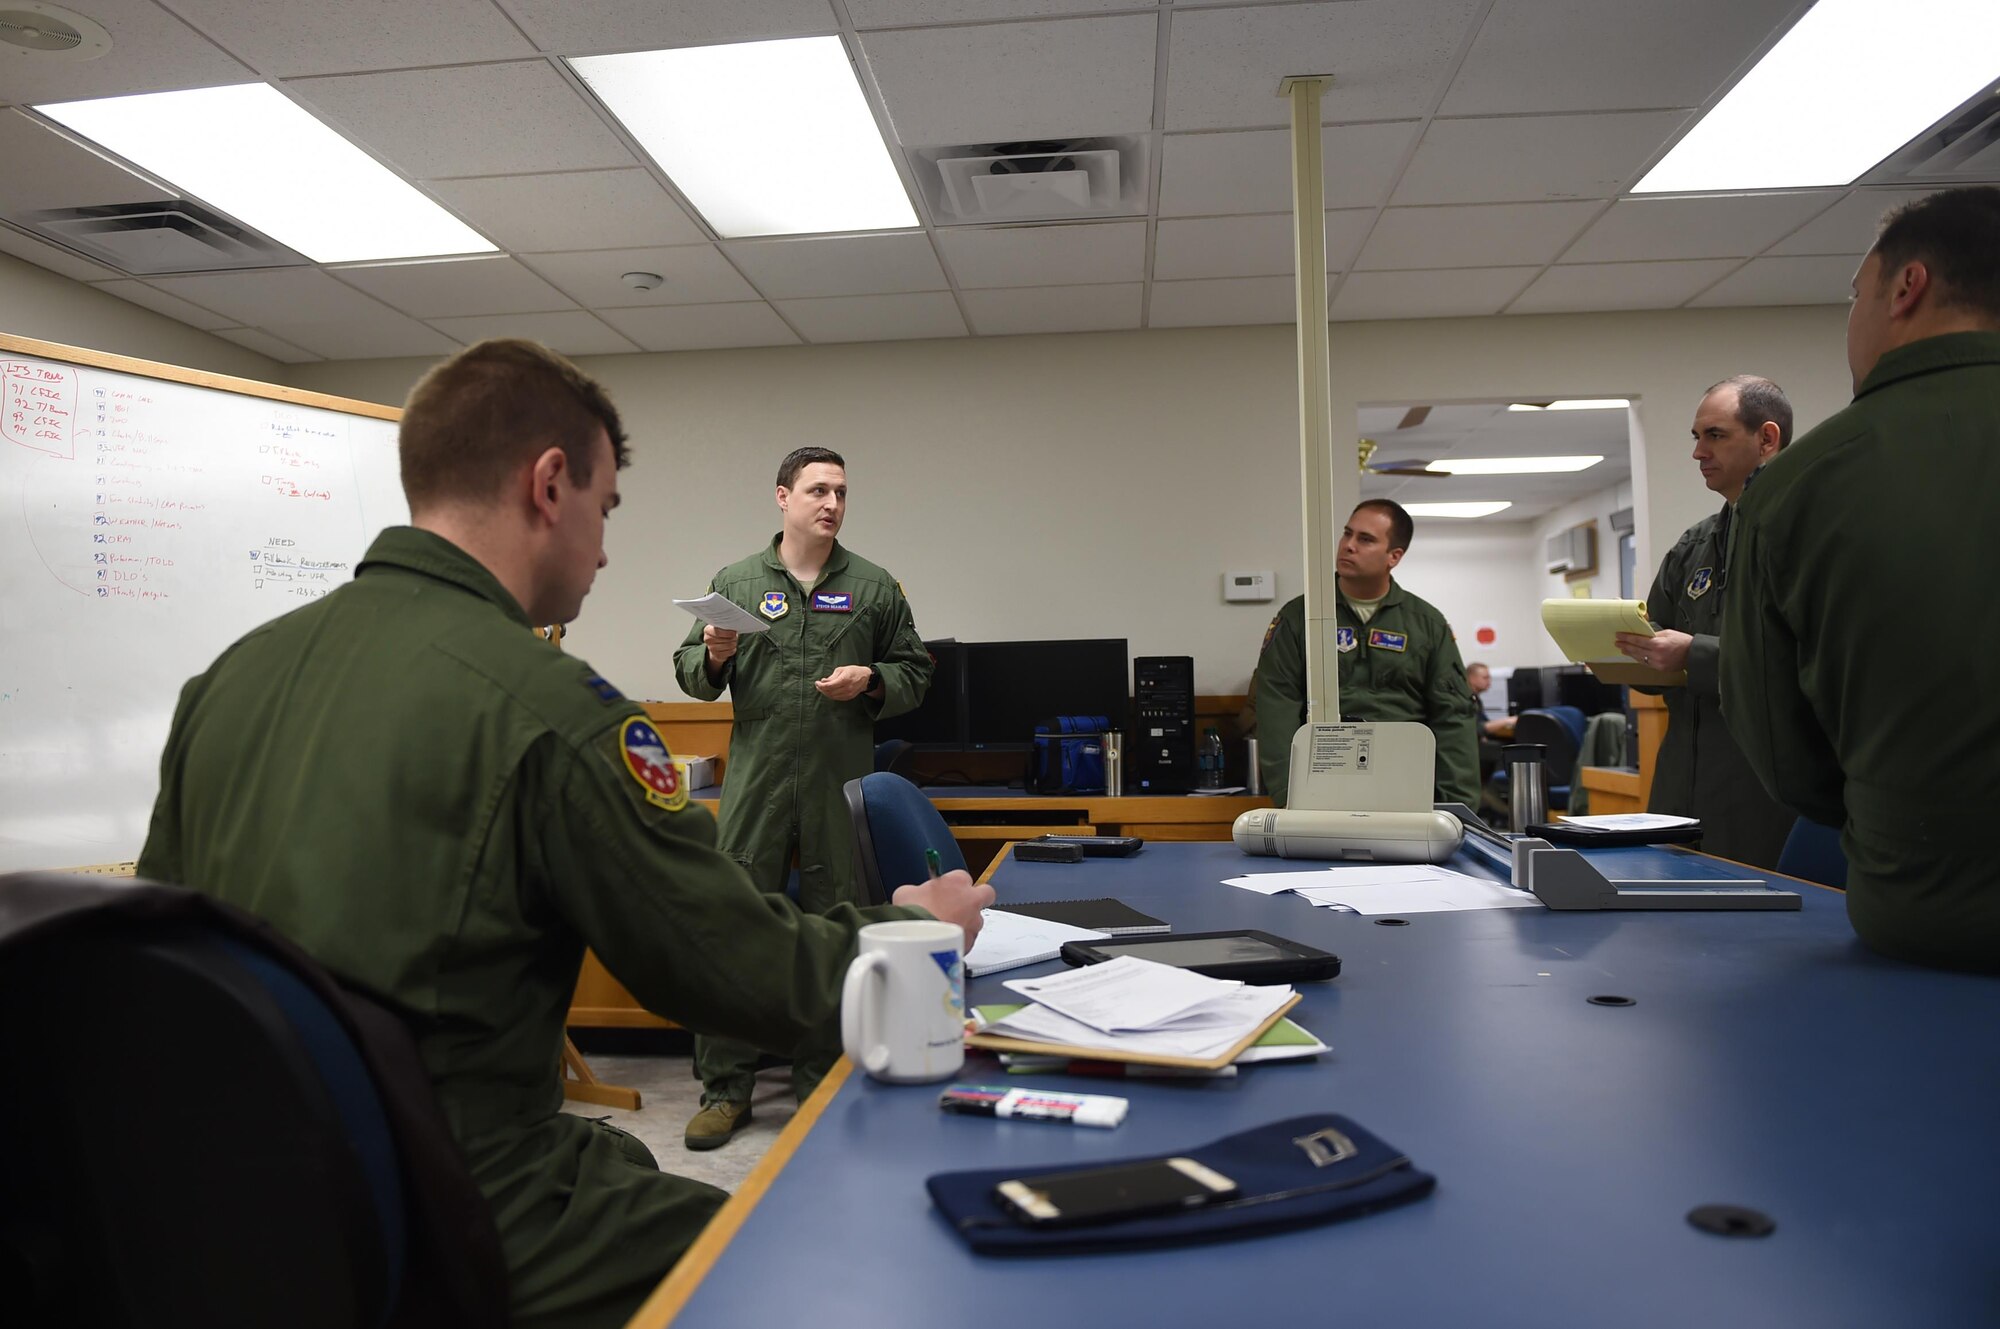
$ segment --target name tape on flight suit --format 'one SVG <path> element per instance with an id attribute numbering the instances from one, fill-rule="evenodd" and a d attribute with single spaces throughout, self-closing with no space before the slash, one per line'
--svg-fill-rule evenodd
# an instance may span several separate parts
<path id="1" fill-rule="evenodd" d="M 1382 649 L 1401 653 L 1407 650 L 1408 639 L 1407 634 L 1381 629 L 1370 629 L 1368 644 L 1371 649 Z"/>
<path id="2" fill-rule="evenodd" d="M 850 613 L 853 607 L 851 592 L 822 592 L 816 591 L 812 593 L 811 611 L 819 612 Z"/>

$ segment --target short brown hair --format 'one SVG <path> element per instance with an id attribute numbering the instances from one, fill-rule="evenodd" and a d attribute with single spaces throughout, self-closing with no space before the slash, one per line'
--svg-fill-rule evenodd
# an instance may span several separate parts
<path id="1" fill-rule="evenodd" d="M 590 484 L 594 458 L 592 445 L 600 426 L 611 441 L 617 468 L 630 464 L 620 419 L 603 388 L 564 357 L 533 341 L 493 338 L 476 344 L 431 368 L 417 384 L 405 404 L 399 432 L 401 479 L 412 511 L 446 501 L 491 499 L 501 491 L 508 476 L 552 445 L 562 448 L 577 485 Z"/>
<path id="2" fill-rule="evenodd" d="M 1363 500 L 1355 506 L 1353 514 L 1371 509 L 1381 511 L 1388 517 L 1390 524 L 1389 549 L 1407 549 L 1413 539 L 1414 523 L 1409 514 L 1398 502 L 1384 498 Z"/>
<path id="3" fill-rule="evenodd" d="M 2000 263 L 1994 259 L 2000 248 L 2000 188 L 1984 186 L 1949 189 L 1930 194 L 1890 210 L 1884 217 L 1872 251 L 1879 256 L 1881 281 L 1887 281 L 1908 262 L 1919 261 L 1927 265 L 1939 307 L 1969 310 L 1991 323 L 2000 324 Z"/>
<path id="4" fill-rule="evenodd" d="M 1727 386 L 1737 391 L 1735 416 L 1739 424 L 1752 433 L 1758 433 L 1764 423 L 1775 423 L 1780 427 L 1779 449 L 1786 447 L 1792 439 L 1794 413 L 1788 397 L 1775 382 L 1761 376 L 1742 374 L 1727 378 L 1711 386 L 1705 396 Z"/>
<path id="5" fill-rule="evenodd" d="M 789 489 L 793 487 L 800 471 L 806 466 L 812 464 L 831 464 L 845 469 L 844 459 L 835 451 L 821 447 L 807 446 L 795 449 L 783 458 L 778 469 L 776 483 L 778 487 Z"/>

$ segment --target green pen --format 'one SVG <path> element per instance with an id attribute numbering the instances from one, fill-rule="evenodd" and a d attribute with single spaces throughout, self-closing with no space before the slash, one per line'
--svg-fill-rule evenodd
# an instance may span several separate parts
<path id="1" fill-rule="evenodd" d="M 935 848 L 926 848 L 923 853 L 931 879 L 936 880 L 941 874 L 941 856 Z"/>

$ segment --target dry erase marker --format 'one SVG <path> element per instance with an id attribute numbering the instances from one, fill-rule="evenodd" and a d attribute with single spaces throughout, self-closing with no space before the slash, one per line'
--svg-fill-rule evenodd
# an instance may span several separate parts
<path id="1" fill-rule="evenodd" d="M 959 1084 L 950 1086 L 940 1095 L 940 1107 L 947 1112 L 998 1117 L 1056 1121 L 1087 1126 L 1110 1128 L 1122 1123 L 1130 1103 L 1122 1097 L 1025 1090 L 1016 1088 Z"/>

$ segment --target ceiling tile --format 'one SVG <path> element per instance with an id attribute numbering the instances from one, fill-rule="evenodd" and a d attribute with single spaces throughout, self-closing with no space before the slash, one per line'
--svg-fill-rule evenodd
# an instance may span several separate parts
<path id="1" fill-rule="evenodd" d="M 1292 192 L 1289 132 L 1283 129 L 1232 133 L 1169 135 L 1164 138 L 1159 216 L 1188 216 L 1291 212 Z M 1386 200 L 1419 127 L 1415 121 L 1386 124 L 1329 127 L 1323 130 L 1324 202 L 1329 209 L 1374 208 Z"/>
<path id="2" fill-rule="evenodd" d="M 426 320 L 471 316 L 572 309 L 573 302 L 513 258 L 500 256 L 342 267 L 334 271 L 337 278 L 414 317 Z"/>
<path id="3" fill-rule="evenodd" d="M 1538 270 L 1535 266 L 1383 272 L 1356 272 L 1348 275 L 1332 301 L 1332 317 L 1335 321 L 1494 315 L 1533 278 Z"/>
<path id="4" fill-rule="evenodd" d="M 873 341 L 965 336 L 968 330 L 953 298 L 947 291 L 778 301 L 777 308 L 807 340 L 815 343 Z"/>
<path id="5" fill-rule="evenodd" d="M 687 244 L 708 240 L 694 221 L 644 170 L 633 169 L 440 181 L 429 186 L 429 190 L 495 243 L 516 253 Z"/>
<path id="6" fill-rule="evenodd" d="M 569 311 L 520 314 L 499 314 L 468 317 L 437 318 L 430 321 L 434 326 L 469 345 L 493 337 L 523 338 L 539 342 L 564 355 L 618 354 L 635 352 L 638 347 L 586 311 Z"/>
<path id="7" fill-rule="evenodd" d="M 156 289 L 139 280 L 114 280 L 94 283 L 93 288 L 154 311 L 193 327 L 211 331 L 238 324 L 238 319 L 223 316 Z"/>
<path id="8" fill-rule="evenodd" d="M 1154 281 L 1148 323 L 1150 327 L 1216 326 L 1296 323 L 1296 282 L 1289 276 L 1258 277 L 1183 281 Z"/>
<path id="9" fill-rule="evenodd" d="M 76 280 L 105 280 L 119 278 L 127 275 L 107 266 L 77 256 L 62 248 L 13 230 L 4 224 L 0 224 L 0 251 Z"/>
<path id="10" fill-rule="evenodd" d="M 1016 286 L 1045 286 L 1140 281 L 1145 277 L 1145 222 L 1123 222 L 986 229 L 952 228 L 939 231 L 937 242 L 959 289 Z"/>
<path id="11" fill-rule="evenodd" d="M 427 179 L 632 166 L 633 156 L 571 86 L 544 61 L 494 64 L 294 80 L 285 87 L 356 141 L 412 177 Z"/>
<path id="12" fill-rule="evenodd" d="M 218 273 L 155 279 L 155 287 L 265 330 L 308 351 L 334 359 L 435 355 L 457 349 L 454 341 L 313 268 L 290 268 L 249 272 Z"/>
<path id="13" fill-rule="evenodd" d="M 817 238 L 736 241 L 722 243 L 721 249 L 766 297 L 780 299 L 941 290 L 949 286 L 927 235 L 920 232 Z"/>
<path id="14" fill-rule="evenodd" d="M 1163 220 L 1156 230 L 1153 276 L 1158 280 L 1277 275 L 1288 275 L 1294 270 L 1292 220 L 1288 214 L 1269 214 L 1253 216 Z M 1326 212 L 1325 246 L 1328 267 L 1334 271 L 1346 271 L 1376 215 L 1372 209 Z"/>
<path id="15" fill-rule="evenodd" d="M 855 27 L 915 26 L 924 24 L 1041 17 L 1134 7 L 1129 3 L 1121 4 L 1116 0 L 847 0 L 847 12 Z"/>
<path id="16" fill-rule="evenodd" d="M 1834 192 L 1818 191 L 1809 193 L 1727 197 L 1659 199 L 1626 199 L 1615 203 L 1563 256 L 1565 262 L 1606 262 L 1748 256 L 1757 253 L 1839 197 Z"/>
<path id="17" fill-rule="evenodd" d="M 594 0 L 589 4 L 572 0 L 498 0 L 542 50 L 565 54 L 575 54 L 652 49 L 833 33 L 839 28 L 828 0 L 673 0 Z"/>
<path id="18" fill-rule="evenodd" d="M 257 75 L 151 0 L 75 0 L 75 7 L 103 26 L 113 39 L 109 53 L 87 61 L 37 59 L 9 46 L 0 66 L 0 103 L 45 104 L 140 93 L 203 87 L 256 81 Z"/>
<path id="19" fill-rule="evenodd" d="M 961 296 L 975 333 L 983 336 L 1135 329 L 1140 327 L 1144 287 L 1139 283 L 1033 288 L 1008 288 L 968 291 Z"/>
<path id="20" fill-rule="evenodd" d="M 1719 260 L 1567 265 L 1550 268 L 1507 308 L 1507 313 L 1536 313 L 1675 308 L 1735 267 L 1734 260 Z"/>
<path id="21" fill-rule="evenodd" d="M 88 207 L 105 204 L 163 201 L 177 196 L 155 187 L 131 171 L 83 147 L 18 110 L 0 110 L 0 164 L 0 213 L 15 215 L 51 209 Z"/>
<path id="22" fill-rule="evenodd" d="M 1768 257 L 1754 259 L 1692 301 L 1694 307 L 1812 305 L 1846 303 L 1853 292 L 1850 283 L 1857 265 L 1852 255 Z"/>
<path id="23" fill-rule="evenodd" d="M 1772 255 L 1848 255 L 1858 259 L 1872 247 L 1883 215 L 1892 208 L 1934 192 L 1925 190 L 1856 190 L 1795 232 L 1771 247 Z"/>
<path id="24" fill-rule="evenodd" d="M 1794 0 L 1595 0 L 1496 0 L 1439 111 L 1452 116 L 1699 106 L 1723 86 L 1797 4 Z M 1617 51 L 1644 58 L 1606 57 Z"/>
<path id="25" fill-rule="evenodd" d="M 1395 119 L 1428 113 L 1480 0 L 1341 0 L 1337 3 L 1177 11 L 1172 18 L 1165 124 L 1171 130 L 1289 124 L 1289 104 L 1278 95 L 1279 75 L 1286 72 L 1334 74 L 1334 84 L 1322 94 L 1322 122 Z"/>
<path id="26" fill-rule="evenodd" d="M 534 54 L 534 48 L 489 0 L 433 0 L 394 6 L 392 22 L 381 0 L 320 0 L 283 7 L 283 21 L 274 21 L 272 0 L 171 0 L 174 10 L 236 56 L 274 77 L 499 60 Z"/>
<path id="27" fill-rule="evenodd" d="M 1541 265 L 1552 262 L 1603 205 L 1590 201 L 1385 209 L 1355 265 L 1360 270 Z"/>
<path id="28" fill-rule="evenodd" d="M 1397 204 L 1466 203 L 1612 197 L 1626 185 L 1691 116 L 1687 111 L 1432 121 L 1392 199 Z"/>
<path id="29" fill-rule="evenodd" d="M 240 346 L 284 363 L 302 363 L 317 362 L 326 358 L 294 346 L 257 328 L 234 328 L 215 331 L 215 335 Z"/>
<path id="30" fill-rule="evenodd" d="M 713 244 L 657 248 L 536 254 L 526 260 L 529 265 L 582 305 L 594 309 L 757 300 L 758 294 Z M 663 284 L 652 290 L 633 289 L 620 280 L 624 272 L 650 272 L 664 278 Z"/>
<path id="31" fill-rule="evenodd" d="M 645 350 L 653 352 L 797 344 L 799 338 L 767 303 L 754 302 L 604 310 L 600 316 Z"/>
<path id="32" fill-rule="evenodd" d="M 903 146 L 948 145 L 1141 132 L 1152 124 L 1157 17 L 1140 15 L 866 33 L 860 38 L 864 56 L 878 84 L 896 138 Z"/>

